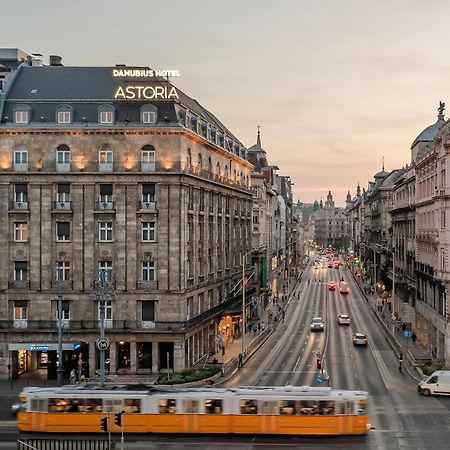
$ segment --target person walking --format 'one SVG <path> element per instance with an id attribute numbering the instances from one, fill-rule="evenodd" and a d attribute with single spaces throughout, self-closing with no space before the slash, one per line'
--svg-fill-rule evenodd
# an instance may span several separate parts
<path id="1" fill-rule="evenodd" d="M 415 331 L 413 331 L 412 334 L 411 338 L 412 338 L 413 345 L 415 345 L 417 338 L 416 333 L 415 335 Z"/>
<path id="2" fill-rule="evenodd" d="M 243 366 L 244 354 L 243 352 L 240 352 L 238 356 L 238 369 L 239 369 Z"/>
<path id="3" fill-rule="evenodd" d="M 76 380 L 76 373 L 74 368 L 73 368 L 70 373 L 69 382 L 71 384 L 75 384 Z"/>

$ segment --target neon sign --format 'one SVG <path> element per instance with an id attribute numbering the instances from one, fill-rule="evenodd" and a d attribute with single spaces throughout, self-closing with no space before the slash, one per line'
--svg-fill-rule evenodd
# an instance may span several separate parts
<path id="1" fill-rule="evenodd" d="M 166 77 L 170 77 L 181 76 L 178 70 L 168 69 L 161 70 L 143 69 L 130 69 L 126 68 L 124 69 L 113 69 L 113 77 L 126 78 L 141 78 Z"/>
<path id="2" fill-rule="evenodd" d="M 116 90 L 114 96 L 115 99 L 132 100 L 142 100 L 140 99 L 156 100 L 160 99 L 161 100 L 178 99 L 179 97 L 175 87 L 171 86 L 155 86 L 133 85 L 129 85 L 124 87 L 120 85 Z"/>

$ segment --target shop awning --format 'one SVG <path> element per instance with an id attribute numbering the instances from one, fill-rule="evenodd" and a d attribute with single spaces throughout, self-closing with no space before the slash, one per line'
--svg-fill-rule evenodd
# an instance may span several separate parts
<path id="1" fill-rule="evenodd" d="M 8 346 L 8 350 L 11 351 L 25 350 L 30 351 L 58 351 L 58 343 L 46 343 L 41 342 L 37 343 L 10 343 Z M 71 351 L 79 349 L 81 347 L 81 343 L 78 342 L 74 343 L 62 343 L 62 351 Z"/>

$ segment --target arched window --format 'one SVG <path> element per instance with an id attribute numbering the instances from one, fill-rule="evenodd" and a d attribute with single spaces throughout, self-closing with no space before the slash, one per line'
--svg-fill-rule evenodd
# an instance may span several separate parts
<path id="1" fill-rule="evenodd" d="M 228 180 L 229 176 L 228 178 L 228 167 L 229 166 L 225 165 L 224 174 L 225 180 Z"/>
<path id="2" fill-rule="evenodd" d="M 198 157 L 198 166 L 199 172 L 201 171 L 203 167 L 202 156 L 199 152 Z"/>
<path id="3" fill-rule="evenodd" d="M 63 144 L 62 144 L 57 147 L 56 152 L 56 168 L 57 172 L 66 172 L 70 171 L 70 149 L 67 145 Z"/>
<path id="4" fill-rule="evenodd" d="M 212 162 L 210 156 L 208 159 L 208 170 L 210 176 L 212 173 Z"/>
<path id="5" fill-rule="evenodd" d="M 28 124 L 30 123 L 31 113 L 31 108 L 27 105 L 16 105 L 13 107 L 14 119 L 14 123 L 19 124 Z"/>
<path id="6" fill-rule="evenodd" d="M 27 149 L 25 145 L 20 145 L 14 148 L 14 159 L 13 157 L 14 165 L 14 171 L 17 172 L 21 172 L 28 171 L 28 153 Z"/>
<path id="7" fill-rule="evenodd" d="M 142 147 L 141 152 L 141 171 L 155 171 L 155 150 L 153 146 L 151 145 L 146 145 Z"/>
<path id="8" fill-rule="evenodd" d="M 158 116 L 158 112 L 157 108 L 153 105 L 148 104 L 141 107 L 141 123 L 148 124 L 153 124 L 157 123 Z"/>
<path id="9" fill-rule="evenodd" d="M 107 144 L 102 144 L 99 149 L 99 159 L 98 157 L 99 165 L 99 171 L 108 172 L 112 172 L 113 168 L 113 151 L 111 147 Z"/>
<path id="10" fill-rule="evenodd" d="M 219 162 L 216 165 L 216 176 L 219 177 L 221 176 L 221 170 Z"/>

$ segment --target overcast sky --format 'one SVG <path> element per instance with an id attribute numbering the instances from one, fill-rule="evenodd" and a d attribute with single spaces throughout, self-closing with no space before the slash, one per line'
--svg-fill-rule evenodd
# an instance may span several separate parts
<path id="1" fill-rule="evenodd" d="M 0 0 L 0 47 L 19 47 L 28 53 L 42 53 L 47 63 L 49 54 L 62 55 L 64 65 L 109 66 L 120 64 L 178 69 L 182 76 L 171 81 L 212 112 L 248 147 L 255 143 L 257 126 L 261 126 L 263 148 L 267 151 L 269 163 L 280 167 L 280 175 L 290 175 L 294 183 L 294 198 L 306 202 L 323 197 L 331 190 L 338 205 L 344 205 L 347 189 L 354 195 L 357 183 L 364 187 L 379 169 L 384 155 L 386 171 L 401 167 L 410 162 L 410 144 L 426 126 L 435 123 L 439 101 L 450 101 L 450 47 L 446 39 L 450 2 L 442 0 L 277 0 L 174 0 L 166 1 L 136 0 L 80 0 L 73 2 L 50 0 L 22 0 L 14 2 Z"/>

